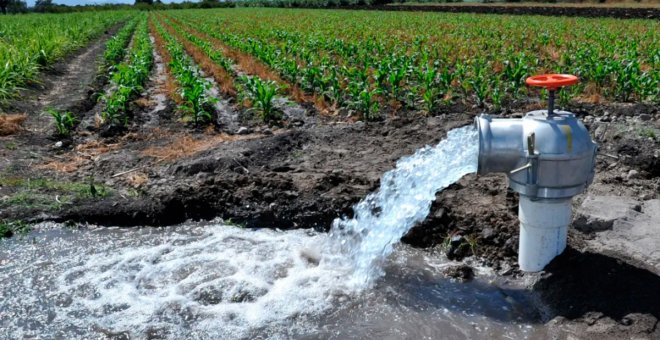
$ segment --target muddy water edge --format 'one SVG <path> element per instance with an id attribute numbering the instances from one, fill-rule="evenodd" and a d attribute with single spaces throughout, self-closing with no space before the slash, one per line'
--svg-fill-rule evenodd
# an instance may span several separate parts
<path id="1" fill-rule="evenodd" d="M 189 220 L 201 220 L 219 217 L 248 227 L 328 229 L 333 218 L 351 214 L 351 206 L 378 187 L 381 174 L 392 168 L 396 160 L 427 144 L 436 144 L 452 128 L 470 124 L 478 109 L 458 105 L 432 117 L 409 111 L 374 123 L 348 123 L 338 117 L 325 118 L 314 126 L 250 126 L 248 135 L 222 137 L 218 132 L 187 128 L 176 120 L 173 101 L 134 106 L 137 116 L 159 115 L 158 125 L 144 129 L 135 124 L 125 135 L 94 139 L 94 149 L 89 146 L 89 131 L 78 131 L 71 144 L 55 148 L 56 140 L 43 130 L 45 118 L 38 115 L 45 108 L 38 103 L 57 101 L 59 107 L 82 114 L 91 110 L 106 81 L 92 73 L 65 66 L 72 63 L 93 65 L 103 52 L 107 34 L 44 76 L 43 88 L 27 90 L 23 100 L 10 107 L 13 112 L 28 112 L 30 116 L 24 132 L 1 139 L 0 158 L 2 177 L 0 219 L 9 221 L 87 223 L 110 226 L 173 225 Z M 569 248 L 533 286 L 552 309 L 550 326 L 577 335 L 654 338 L 659 336 L 660 307 L 653 298 L 660 290 L 660 283 L 657 276 L 602 255 L 580 253 L 581 239 L 589 236 L 575 232 L 569 241 Z M 473 255 L 467 242 L 475 242 L 477 259 L 509 281 L 526 277 L 517 270 L 517 197 L 508 190 L 503 176 L 468 176 L 437 195 L 428 218 L 403 238 L 405 242 L 457 260 Z M 620 132 L 626 124 L 635 123 L 640 115 L 651 116 L 656 127 L 660 118 L 657 107 L 642 105 L 577 104 L 567 108 L 584 118 L 591 117 L 587 125 L 603 148 L 620 155 L 634 153 L 634 157 L 622 157 L 619 162 L 599 160 L 596 181 L 602 191 L 637 197 L 658 198 L 657 143 Z M 53 184 L 37 191 L 25 183 L 29 179 L 44 179 Z M 84 91 L 60 91 L 57 86 L 65 81 L 69 84 L 83 85 Z M 603 301 L 603 296 L 627 296 L 625 304 L 619 300 Z M 516 116 L 527 110 L 522 106 L 502 116 Z M 635 169 L 640 175 L 632 180 L 621 174 Z M 183 149 L 166 156 L 156 151 Z M 86 188 L 93 188 L 103 194 L 89 194 Z M 64 169 L 61 164 L 74 165 Z"/>

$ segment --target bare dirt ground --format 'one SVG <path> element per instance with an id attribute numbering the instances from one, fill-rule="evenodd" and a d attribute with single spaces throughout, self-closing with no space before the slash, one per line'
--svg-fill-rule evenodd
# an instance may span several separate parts
<path id="1" fill-rule="evenodd" d="M 22 100 L 5 109 L 9 112 L 27 112 L 28 118 L 21 133 L 0 138 L 0 220 L 33 222 L 50 220 L 62 222 L 128 226 L 177 224 L 186 220 L 220 217 L 250 227 L 327 229 L 334 218 L 351 214 L 351 206 L 379 186 L 380 175 L 392 168 L 397 160 L 424 145 L 437 143 L 453 128 L 470 124 L 480 110 L 463 105 L 445 109 L 443 114 L 429 117 L 413 111 L 375 123 L 349 122 L 337 116 L 292 120 L 281 126 L 247 125 L 240 134 L 229 134 L 216 127 L 194 128 L 179 122 L 174 103 L 167 98 L 167 75 L 159 58 L 144 95 L 133 104 L 133 120 L 127 132 L 103 138 L 93 121 L 100 109 L 95 103 L 105 81 L 95 77 L 95 67 L 106 36 L 44 77 L 43 87 L 28 90 Z M 660 277 L 603 254 L 580 252 L 591 233 L 572 230 L 567 251 L 555 260 L 532 286 L 552 309 L 551 324 L 559 334 L 573 334 L 579 337 L 652 338 L 660 336 Z M 406 236 L 404 242 L 441 251 L 455 259 L 475 255 L 504 276 L 522 276 L 516 265 L 518 235 L 517 196 L 507 189 L 506 179 L 502 175 L 482 176 L 469 175 L 437 195 L 430 217 Z M 606 156 L 599 157 L 595 182 L 592 189 L 595 193 L 621 195 L 643 200 L 660 199 L 659 147 L 660 111 L 657 106 L 641 104 L 574 104 L 566 108 L 582 117 Z M 83 120 L 72 137 L 60 144 L 52 136 L 50 118 L 39 115 L 47 104 L 75 112 Z M 520 116 L 526 108 L 518 108 L 502 116 Z"/>

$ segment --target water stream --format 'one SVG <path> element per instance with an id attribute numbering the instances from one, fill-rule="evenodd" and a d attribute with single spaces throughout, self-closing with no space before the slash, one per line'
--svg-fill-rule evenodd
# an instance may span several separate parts
<path id="1" fill-rule="evenodd" d="M 414 155 L 398 160 L 395 169 L 384 173 L 379 190 L 370 194 L 354 207 L 355 218 L 334 220 L 330 234 L 333 241 L 328 248 L 340 247 L 332 250 L 342 256 L 326 256 L 324 260 L 333 262 L 333 266 L 342 266 L 347 263 L 352 274 L 346 279 L 359 288 L 367 286 L 383 274 L 381 262 L 392 252 L 394 246 L 415 224 L 423 221 L 429 213 L 437 192 L 457 181 L 465 175 L 477 171 L 478 153 L 478 132 L 471 126 L 450 130 L 447 137 L 434 147 L 428 146 L 421 148 Z"/>
<path id="2" fill-rule="evenodd" d="M 70 228 L 54 224 L 39 224 L 29 235 L 0 241 L 0 338 L 104 338 L 193 338 L 197 339 L 276 338 L 375 338 L 536 338 L 544 332 L 540 325 L 542 308 L 530 293 L 517 287 L 489 281 L 498 279 L 486 269 L 479 269 L 475 280 L 468 283 L 453 282 L 441 273 L 450 263 L 440 255 L 402 245 L 398 241 L 413 225 L 425 218 L 438 191 L 476 169 L 476 134 L 471 127 L 451 130 L 447 138 L 434 147 L 426 147 L 398 162 L 396 168 L 383 176 L 380 189 L 355 206 L 355 217 L 335 220 L 330 233 L 319 233 L 309 230 L 280 231 L 268 229 L 245 229 L 215 221 L 162 228 Z"/>

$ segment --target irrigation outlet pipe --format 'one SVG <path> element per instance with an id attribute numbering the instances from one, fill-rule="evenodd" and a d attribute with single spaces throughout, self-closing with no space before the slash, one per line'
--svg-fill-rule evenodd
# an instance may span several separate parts
<path id="1" fill-rule="evenodd" d="M 543 75 L 527 78 L 527 85 L 546 87 L 550 92 L 549 109 L 533 111 L 518 119 L 499 119 L 483 114 L 475 119 L 475 125 L 479 132 L 479 151 L 478 174 L 506 173 L 508 177 L 509 187 L 520 194 L 519 211 L 520 228 L 519 249 L 519 263 L 521 270 L 528 272 L 541 271 L 553 258 L 562 253 L 566 246 L 567 230 L 571 220 L 573 196 L 584 192 L 593 179 L 595 172 L 595 160 L 597 148 L 585 126 L 570 112 L 554 110 L 554 93 L 559 87 L 574 84 L 578 78 L 568 75 Z"/>

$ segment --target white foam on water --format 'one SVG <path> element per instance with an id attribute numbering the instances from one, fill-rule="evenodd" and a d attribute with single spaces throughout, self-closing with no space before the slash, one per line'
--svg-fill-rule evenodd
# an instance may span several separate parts
<path id="1" fill-rule="evenodd" d="M 222 338 L 248 337 L 252 331 L 266 327 L 272 334 L 296 332 L 292 327 L 299 327 L 298 332 L 305 332 L 305 317 L 317 314 L 329 307 L 334 299 L 343 295 L 341 273 L 337 273 L 332 267 L 322 266 L 305 252 L 321 242 L 327 235 L 298 230 L 285 233 L 271 230 L 252 231 L 229 226 L 215 226 L 203 228 L 203 234 L 192 239 L 186 235 L 174 236 L 157 245 L 123 250 L 115 254 L 101 253 L 91 255 L 83 265 L 69 269 L 61 275 L 58 284 L 61 293 L 74 295 L 83 291 L 86 296 L 76 299 L 66 309 L 67 313 L 96 315 L 95 321 L 100 327 L 117 331 L 125 330 L 142 335 L 155 332 L 164 332 L 170 336 L 188 336 L 199 334 Z M 82 319 L 80 326 L 90 321 Z M 295 324 L 291 318 L 299 318 Z"/>
<path id="2" fill-rule="evenodd" d="M 427 146 L 418 150 L 415 154 L 401 159 L 396 163 L 396 168 L 384 174 L 379 190 L 370 194 L 354 207 L 354 217 L 334 220 L 330 234 L 337 251 L 348 257 L 331 257 L 328 261 L 334 261 L 334 265 L 347 267 L 351 270 L 350 283 L 357 288 L 368 285 L 383 274 L 381 263 L 393 250 L 393 246 L 416 224 L 424 220 L 429 213 L 436 194 L 468 173 L 476 172 L 478 160 L 478 133 L 471 125 L 449 131 L 447 137 L 434 147 Z"/>

